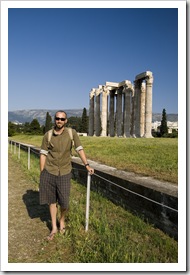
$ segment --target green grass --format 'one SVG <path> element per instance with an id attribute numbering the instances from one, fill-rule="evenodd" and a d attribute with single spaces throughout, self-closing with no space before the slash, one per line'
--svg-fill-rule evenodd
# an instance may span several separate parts
<path id="1" fill-rule="evenodd" d="M 115 168 L 126 171 L 133 172 L 146 176 L 150 176 L 160 180 L 165 180 L 177 184 L 178 182 L 178 139 L 166 138 L 157 138 L 149 139 L 141 138 L 137 139 L 129 138 L 91 137 L 80 137 L 83 146 L 88 159 L 100 162 L 100 163 L 115 167 Z M 32 144 L 38 147 L 40 147 L 42 139 L 42 136 L 18 135 L 10 138 L 19 142 Z"/>
<path id="2" fill-rule="evenodd" d="M 42 241 L 41 248 L 38 253 L 38 262 L 55 263 L 65 262 L 72 263 L 178 263 L 178 245 L 176 241 L 165 234 L 161 231 L 146 223 L 136 216 L 109 201 L 91 190 L 90 207 L 89 228 L 88 232 L 85 232 L 85 218 L 86 196 L 86 188 L 74 181 L 72 183 L 70 202 L 70 208 L 67 223 L 68 228 L 65 236 L 56 235 L 53 242 Z M 34 183 L 34 188 L 38 188 L 39 180 L 39 161 L 36 157 L 31 155 L 31 169 L 27 171 L 27 153 L 21 151 L 21 157 L 18 161 L 17 155 L 12 152 L 11 156 L 21 164 L 21 168 L 27 173 L 29 178 Z"/>

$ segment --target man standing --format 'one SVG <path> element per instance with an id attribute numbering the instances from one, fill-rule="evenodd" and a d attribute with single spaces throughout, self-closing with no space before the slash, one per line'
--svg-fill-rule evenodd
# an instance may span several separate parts
<path id="1" fill-rule="evenodd" d="M 40 156 L 40 189 L 39 187 L 40 195 L 40 204 L 48 204 L 50 212 L 52 225 L 52 230 L 48 236 L 48 240 L 52 240 L 54 236 L 58 231 L 57 226 L 57 202 L 60 206 L 60 233 L 65 233 L 65 215 L 68 209 L 69 205 L 69 200 L 71 180 L 71 154 L 72 141 L 69 133 L 69 129 L 65 127 L 67 120 L 67 114 L 62 110 L 56 112 L 55 117 L 55 124 L 51 138 L 51 140 L 48 140 L 48 132 L 44 135 L 41 147 Z M 90 174 L 94 174 L 94 169 L 90 167 L 87 161 L 84 151 L 77 133 L 73 128 L 72 133 L 75 149 L 78 153 L 87 170 Z"/>

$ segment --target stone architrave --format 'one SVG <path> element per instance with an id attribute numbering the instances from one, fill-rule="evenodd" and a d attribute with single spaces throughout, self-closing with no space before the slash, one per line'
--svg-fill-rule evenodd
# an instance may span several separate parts
<path id="1" fill-rule="evenodd" d="M 132 103 L 132 92 L 131 85 L 124 85 L 123 89 L 124 97 L 124 113 L 123 117 L 124 133 L 124 137 L 130 137 L 131 119 Z"/>
<path id="2" fill-rule="evenodd" d="M 145 112 L 145 132 L 144 137 L 147 138 L 153 138 L 152 133 L 152 94 L 153 78 L 152 73 L 148 75 L 145 80 L 146 82 L 146 95 Z"/>
<path id="3" fill-rule="evenodd" d="M 123 135 L 122 131 L 123 121 L 122 106 L 122 88 L 120 88 L 122 87 L 118 88 L 116 93 L 117 93 L 116 111 L 116 122 L 117 136 L 120 137 Z"/>
<path id="4" fill-rule="evenodd" d="M 95 89 L 91 89 L 91 91 L 89 95 L 90 97 L 90 102 L 89 106 L 90 104 L 89 113 L 89 136 L 93 136 L 94 134 L 94 103 Z"/>
<path id="5" fill-rule="evenodd" d="M 95 114 L 95 134 L 96 136 L 100 136 L 101 128 L 100 110 L 100 97 L 101 89 L 97 89 L 95 90 L 96 98 Z"/>
<path id="6" fill-rule="evenodd" d="M 107 136 L 107 128 L 108 112 L 108 99 L 109 91 L 107 87 L 106 89 L 105 85 L 102 89 L 102 108 L 101 123 L 102 129 L 101 136 Z"/>

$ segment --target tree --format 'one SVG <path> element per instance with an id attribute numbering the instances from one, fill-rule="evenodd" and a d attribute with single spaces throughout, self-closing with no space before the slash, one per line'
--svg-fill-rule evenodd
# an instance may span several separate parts
<path id="1" fill-rule="evenodd" d="M 87 111 L 85 107 L 83 110 L 82 117 L 82 119 L 80 127 L 80 132 L 84 133 L 88 133 L 88 120 Z"/>
<path id="2" fill-rule="evenodd" d="M 80 132 L 81 118 L 82 117 L 70 117 L 68 118 L 67 127 L 70 127 L 74 129 L 78 132 Z"/>
<path id="3" fill-rule="evenodd" d="M 29 122 L 25 122 L 24 126 L 23 127 L 23 131 L 25 134 L 30 133 L 31 133 L 30 127 L 30 123 Z"/>
<path id="4" fill-rule="evenodd" d="M 168 134 L 167 119 L 166 110 L 164 109 L 163 108 L 162 117 L 160 128 L 160 132 L 161 136 L 167 135 Z"/>
<path id="5" fill-rule="evenodd" d="M 10 121 L 8 123 L 8 136 L 13 136 L 15 135 L 23 132 L 23 125 L 19 123 L 17 124 L 18 123 L 14 123 Z"/>
<path id="6" fill-rule="evenodd" d="M 39 123 L 37 119 L 33 119 L 30 125 L 30 130 L 31 134 L 41 134 L 42 132 L 41 133 L 41 128 Z"/>
<path id="7" fill-rule="evenodd" d="M 47 112 L 46 115 L 46 119 L 45 123 L 44 132 L 45 133 L 52 128 L 53 124 L 52 122 L 52 118 L 49 114 L 49 112 Z"/>
<path id="8" fill-rule="evenodd" d="M 14 135 L 15 135 L 16 131 L 15 126 L 12 122 L 8 122 L 8 136 L 10 137 Z"/>

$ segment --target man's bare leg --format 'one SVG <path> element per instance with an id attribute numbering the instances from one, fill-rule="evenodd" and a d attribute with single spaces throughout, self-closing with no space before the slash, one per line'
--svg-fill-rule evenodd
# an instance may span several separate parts
<path id="1" fill-rule="evenodd" d="M 52 240 L 54 236 L 57 232 L 57 225 L 56 221 L 57 215 L 57 207 L 55 202 L 54 204 L 50 204 L 49 207 L 51 217 L 52 225 L 52 230 L 49 236 L 48 235 L 48 240 Z"/>
<path id="2" fill-rule="evenodd" d="M 67 210 L 67 209 L 60 207 L 60 213 L 61 211 L 60 220 L 60 233 L 64 233 L 65 231 L 65 218 Z"/>

